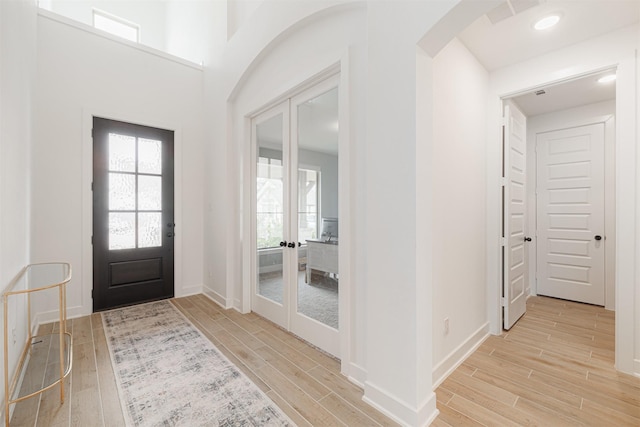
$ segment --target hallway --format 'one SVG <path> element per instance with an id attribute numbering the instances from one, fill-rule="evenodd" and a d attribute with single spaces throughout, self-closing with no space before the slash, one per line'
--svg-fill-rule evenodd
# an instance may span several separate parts
<path id="1" fill-rule="evenodd" d="M 610 425 L 623 426 L 640 426 L 640 379 L 616 372 L 614 368 L 614 312 L 599 307 L 545 297 L 530 297 L 527 302 L 527 312 L 511 330 L 499 336 L 491 336 L 457 369 L 436 390 L 439 415 L 434 425 L 444 426 L 481 425 L 531 425 L 554 426 L 575 425 L 598 426 Z"/>

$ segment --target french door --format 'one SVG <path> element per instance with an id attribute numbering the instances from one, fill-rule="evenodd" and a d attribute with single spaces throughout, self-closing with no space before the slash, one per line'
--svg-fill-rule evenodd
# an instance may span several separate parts
<path id="1" fill-rule="evenodd" d="M 254 163 L 252 197 L 254 257 L 253 261 L 252 310 L 335 356 L 339 356 L 339 328 L 338 319 L 339 283 L 338 156 L 338 77 L 327 80 L 285 101 L 252 119 L 252 147 Z"/>
<path id="2" fill-rule="evenodd" d="M 174 174 L 173 155 L 174 133 L 170 131 L 95 117 L 93 123 L 94 166 L 93 175 L 93 307 L 96 311 L 174 296 Z"/>

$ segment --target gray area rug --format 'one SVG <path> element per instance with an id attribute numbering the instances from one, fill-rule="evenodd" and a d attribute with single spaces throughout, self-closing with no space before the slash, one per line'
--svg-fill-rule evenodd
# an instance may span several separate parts
<path id="1" fill-rule="evenodd" d="M 294 425 L 286 415 L 253 383 L 242 373 L 187 319 L 168 301 L 156 302 L 103 312 L 102 318 L 127 426 L 283 426 Z"/>

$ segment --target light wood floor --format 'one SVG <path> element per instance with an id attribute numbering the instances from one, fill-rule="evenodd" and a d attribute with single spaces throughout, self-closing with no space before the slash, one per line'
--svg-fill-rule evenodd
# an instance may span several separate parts
<path id="1" fill-rule="evenodd" d="M 341 376 L 339 362 L 319 351 L 255 314 L 242 315 L 234 310 L 224 310 L 202 295 L 170 300 L 173 304 L 195 324 L 216 346 L 228 358 L 254 382 L 299 426 L 396 426 L 397 424 L 362 401 L 363 391 Z M 62 406 L 59 402 L 59 388 L 43 393 L 42 400 L 36 397 L 17 404 L 10 426 L 114 426 L 123 426 L 124 422 L 100 315 L 95 314 L 70 321 L 73 337 L 73 369 L 67 381 L 69 396 Z M 33 357 L 37 362 L 29 365 L 41 368 L 28 370 L 22 388 L 33 388 L 42 381 L 43 375 L 54 376 L 59 371 L 56 362 L 45 363 L 48 353 L 54 361 L 57 355 L 57 338 L 37 344 Z M 47 333 L 55 325 L 46 325 L 40 333 Z"/>
<path id="2" fill-rule="evenodd" d="M 440 414 L 433 426 L 500 425 L 529 425 L 552 426 L 575 425 L 602 426 L 640 426 L 640 380 L 617 372 L 613 368 L 613 314 L 600 308 L 539 297 L 529 298 L 527 313 L 511 331 L 499 337 L 491 337 L 436 390 Z M 223 310 L 202 295 L 171 300 L 222 352 L 246 374 L 300 426 L 392 426 L 394 422 L 361 401 L 363 391 L 339 375 L 339 363 L 254 314 L 242 315 L 232 310 Z M 69 398 L 60 406 L 58 389 L 44 393 L 42 399 L 33 398 L 17 405 L 11 426 L 123 426 L 124 422 L 99 313 L 70 321 L 74 339 L 74 367 L 67 384 Z M 45 341 L 34 347 L 34 363 L 25 378 L 24 389 L 35 387 L 45 376 L 56 375 L 56 362 L 45 363 L 49 352 L 55 360 L 57 340 Z M 45 325 L 49 330 L 56 325 Z"/>
<path id="3" fill-rule="evenodd" d="M 509 332 L 489 337 L 474 354 L 446 379 L 436 391 L 439 416 L 434 424 L 438 426 L 519 425 L 563 426 L 640 426 L 640 379 L 615 372 L 614 366 L 614 313 L 598 307 L 542 297 L 530 297 L 527 303 L 527 312 Z"/>

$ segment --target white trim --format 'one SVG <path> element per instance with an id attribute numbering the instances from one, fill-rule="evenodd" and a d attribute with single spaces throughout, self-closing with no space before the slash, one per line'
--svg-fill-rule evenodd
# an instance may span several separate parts
<path id="1" fill-rule="evenodd" d="M 184 282 L 183 273 L 184 264 L 183 259 L 183 214 L 182 193 L 183 151 L 181 126 L 175 123 L 169 123 L 159 118 L 143 116 L 138 112 L 113 112 L 105 111 L 99 108 L 85 107 L 82 111 L 82 178 L 81 182 L 82 228 L 82 247 L 81 284 L 80 288 L 82 305 L 80 315 L 87 315 L 93 313 L 93 301 L 91 295 L 93 287 L 93 247 L 91 240 L 93 233 L 93 193 L 91 187 L 93 179 L 93 143 L 92 130 L 94 117 L 98 117 L 146 126 L 174 131 L 174 218 L 176 233 L 174 240 L 174 297 L 181 297 L 191 294 L 193 286 L 185 289 L 181 286 Z"/>
<path id="2" fill-rule="evenodd" d="M 205 68 L 201 65 L 182 58 L 154 48 L 134 42 L 128 40 L 96 28 L 84 23 L 71 19 L 67 17 L 45 9 L 38 8 L 38 15 L 42 17 L 61 24 L 69 26 L 74 28 L 121 44 L 158 57 L 201 71 Z M 138 32 L 138 37 L 141 35 Z"/>
<path id="3" fill-rule="evenodd" d="M 60 321 L 59 310 L 55 309 L 50 311 L 42 312 L 36 314 L 34 324 L 37 325 L 35 331 L 41 325 Z M 76 306 L 72 307 L 67 307 L 67 320 L 82 317 L 88 315 L 84 311 L 82 306 Z"/>
<path id="4" fill-rule="evenodd" d="M 366 370 L 352 363 L 352 346 L 355 341 L 352 335 L 352 326 L 355 320 L 356 311 L 352 303 L 355 299 L 356 288 L 355 283 L 355 263 L 352 254 L 352 243 L 355 239 L 356 226 L 352 226 L 356 221 L 352 214 L 354 192 L 351 185 L 356 182 L 354 165 L 356 158 L 353 154 L 356 145 L 352 143 L 355 137 L 351 132 L 351 110 L 350 106 L 351 92 L 351 80 L 350 57 L 353 53 L 352 48 L 348 47 L 343 53 L 339 63 L 340 72 L 339 77 L 338 109 L 339 113 L 338 121 L 339 125 L 338 182 L 338 217 L 341 218 L 340 233 L 341 234 L 339 255 L 340 283 L 341 289 L 339 293 L 339 320 L 341 373 L 350 368 L 350 374 L 363 383 L 366 379 Z"/>
<path id="5" fill-rule="evenodd" d="M 351 382 L 355 384 L 361 388 L 363 388 L 366 381 L 367 376 L 367 372 L 365 368 L 355 363 L 350 363 L 347 365 L 346 363 L 342 363 L 342 368 L 341 373 L 347 377 Z M 344 369 L 346 365 L 347 369 Z"/>
<path id="6" fill-rule="evenodd" d="M 184 297 L 196 295 L 204 293 L 203 292 L 204 287 L 201 283 L 200 285 L 191 286 L 182 288 L 182 293 L 181 291 L 180 297 Z"/>
<path id="7" fill-rule="evenodd" d="M 232 299 L 228 299 L 224 297 L 214 290 L 210 288 L 205 285 L 203 288 L 203 295 L 204 295 L 221 307 L 226 310 L 227 309 L 233 308 Z"/>
<path id="8" fill-rule="evenodd" d="M 635 359 L 634 362 L 635 367 L 633 375 L 639 378 L 640 378 L 640 359 Z"/>
<path id="9" fill-rule="evenodd" d="M 464 341 L 438 364 L 433 369 L 432 375 L 433 391 L 457 368 L 489 337 L 489 322 L 488 321 Z"/>
<path id="10" fill-rule="evenodd" d="M 365 392 L 362 399 L 367 403 L 398 423 L 408 426 L 428 426 L 437 416 L 439 412 L 436 408 L 436 397 L 435 393 L 431 392 L 429 397 L 420 404 L 418 408 L 413 408 L 405 402 L 398 399 L 384 390 L 378 387 L 369 381 L 365 381 Z"/>

